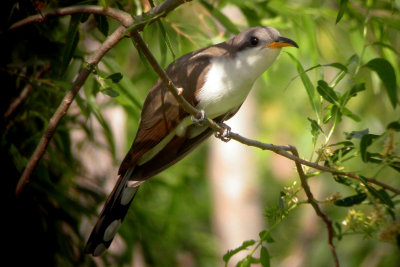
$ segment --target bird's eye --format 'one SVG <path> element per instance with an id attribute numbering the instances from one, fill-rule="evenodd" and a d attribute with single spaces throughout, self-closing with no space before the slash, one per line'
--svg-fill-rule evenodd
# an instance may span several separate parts
<path id="1" fill-rule="evenodd" d="M 256 46 L 258 44 L 259 40 L 258 38 L 253 36 L 253 37 L 250 38 L 250 43 L 252 46 Z"/>

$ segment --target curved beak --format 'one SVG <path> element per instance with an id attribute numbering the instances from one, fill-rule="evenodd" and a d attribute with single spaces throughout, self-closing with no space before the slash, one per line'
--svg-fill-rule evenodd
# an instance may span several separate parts
<path id="1" fill-rule="evenodd" d="M 279 37 L 278 40 L 278 41 L 273 42 L 266 46 L 268 48 L 272 49 L 276 49 L 284 47 L 294 47 L 298 48 L 298 46 L 296 42 L 288 38 L 283 37 Z"/>

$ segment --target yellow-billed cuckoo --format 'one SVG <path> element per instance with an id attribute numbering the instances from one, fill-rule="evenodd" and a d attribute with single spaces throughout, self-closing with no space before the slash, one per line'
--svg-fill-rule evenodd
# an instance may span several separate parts
<path id="1" fill-rule="evenodd" d="M 108 248 L 117 232 L 140 185 L 147 180 L 180 160 L 211 135 L 212 130 L 198 123 L 187 113 L 183 109 L 159 79 L 158 79 L 145 100 L 142 111 L 138 131 L 131 147 L 119 169 L 119 179 L 108 199 L 86 245 L 86 252 L 97 256 Z M 181 57 L 167 67 L 165 71 L 176 86 L 183 89 L 183 95 L 188 102 L 198 109 L 203 111 L 207 117 L 221 123 L 230 118 L 237 112 L 247 96 L 255 81 L 275 60 L 280 52 L 280 48 L 288 46 L 298 47 L 295 42 L 287 38 L 281 37 L 278 31 L 269 27 L 255 27 L 242 32 L 228 41 L 195 51 Z"/>

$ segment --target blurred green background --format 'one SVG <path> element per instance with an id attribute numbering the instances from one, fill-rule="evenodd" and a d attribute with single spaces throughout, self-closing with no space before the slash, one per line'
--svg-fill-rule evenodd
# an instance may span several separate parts
<path id="1" fill-rule="evenodd" d="M 117 169 L 135 135 L 142 103 L 157 77 L 127 37 L 110 50 L 98 66 L 97 75 L 90 76 L 60 126 L 23 194 L 17 200 L 13 194 L 16 183 L 51 117 L 85 60 L 118 25 L 115 21 L 92 15 L 54 18 L 10 32 L 6 31 L 10 24 L 42 10 L 80 4 L 105 4 L 138 15 L 150 9 L 152 2 L 135 0 L 113 1 L 5 1 L 2 11 L 0 41 L 4 45 L 0 73 L 4 89 L 1 106 L 2 115 L 27 86 L 31 87 L 28 97 L 20 107 L 2 121 L 2 155 L 6 184 L 3 188 L 9 204 L 4 215 L 10 216 L 9 248 L 21 256 L 13 258 L 17 267 L 25 263 L 52 266 L 223 266 L 219 235 L 213 226 L 215 206 L 208 172 L 210 143 L 206 143 L 181 162 L 146 182 L 141 188 L 121 228 L 114 248 L 100 258 L 95 259 L 83 254 L 84 244 L 102 204 L 116 179 Z M 332 128 L 332 120 L 325 123 L 318 121 L 323 132 L 318 139 L 313 139 L 309 118 L 316 121 L 325 115 L 328 103 L 320 97 L 321 113 L 316 114 L 310 103 L 303 81 L 299 76 L 298 66 L 288 53 L 296 57 L 305 70 L 321 65 L 305 73 L 316 88 L 318 80 L 332 81 L 341 70 L 325 64 L 339 63 L 348 69 L 334 89 L 342 96 L 352 85 L 363 82 L 366 89 L 350 100 L 346 107 L 358 118 L 354 120 L 345 115 L 335 126 L 328 144 L 340 142 L 346 139 L 345 133 L 369 129 L 369 133 L 382 135 L 373 148 L 381 154 L 392 136 L 391 162 L 399 159 L 399 132 L 386 129 L 388 124 L 399 120 L 399 108 L 394 108 L 380 76 L 364 65 L 374 58 L 382 58 L 389 62 L 395 72 L 395 92 L 399 89 L 400 0 L 358 0 L 354 1 L 314 0 L 283 1 L 279 0 L 223 1 L 197 0 L 184 4 L 157 23 L 145 27 L 143 37 L 163 67 L 188 52 L 226 40 L 241 30 L 260 25 L 275 27 L 284 36 L 296 41 L 300 48 L 284 50 L 270 69 L 257 81 L 252 94 L 256 114 L 251 122 L 255 128 L 253 135 L 245 137 L 279 145 L 291 144 L 298 148 L 301 158 L 315 160 L 318 153 L 322 158 L 327 148 L 326 137 Z M 393 204 L 392 215 L 386 212 L 387 207 L 371 201 L 349 207 L 337 207 L 329 201 L 338 191 L 343 197 L 353 194 L 351 187 L 335 182 L 331 175 L 322 174 L 310 179 L 312 189 L 322 208 L 339 225 L 348 219 L 351 210 L 363 212 L 363 218 L 359 213 L 360 224 L 334 243 L 342 266 L 396 266 L 399 262 L 399 197 L 390 193 Z M 298 205 L 270 232 L 275 242 L 267 244 L 272 266 L 334 266 L 328 246 L 326 228 L 309 205 Z M 252 148 L 263 223 L 266 229 L 272 225 L 270 213 L 277 207 L 284 187 L 299 189 L 299 180 L 292 164 L 269 152 Z M 382 164 L 362 161 L 356 152 L 351 160 L 337 163 L 347 170 L 376 179 L 400 189 L 399 171 Z M 124 77 L 115 84 L 106 76 L 120 72 Z M 393 227 L 394 237 L 384 238 L 381 232 Z M 302 201 L 306 199 L 302 192 L 292 195 Z"/>

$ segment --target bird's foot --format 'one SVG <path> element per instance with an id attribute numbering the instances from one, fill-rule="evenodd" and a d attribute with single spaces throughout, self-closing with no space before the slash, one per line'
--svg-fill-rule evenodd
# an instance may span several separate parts
<path id="1" fill-rule="evenodd" d="M 191 118 L 192 122 L 200 126 L 204 126 L 207 119 L 206 115 L 204 110 L 200 110 L 200 118 L 195 118 L 197 117 L 191 116 Z"/>
<path id="2" fill-rule="evenodd" d="M 221 132 L 214 132 L 214 136 L 224 142 L 229 142 L 231 139 L 230 135 L 231 131 L 231 127 L 226 124 L 221 122 L 222 123 L 218 123 L 224 130 Z"/>

